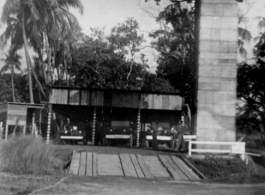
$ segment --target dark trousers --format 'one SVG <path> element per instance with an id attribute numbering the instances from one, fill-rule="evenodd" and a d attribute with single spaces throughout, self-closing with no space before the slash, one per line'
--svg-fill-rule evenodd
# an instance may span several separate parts
<path id="1" fill-rule="evenodd" d="M 185 133 L 181 132 L 182 133 L 178 133 L 174 135 L 174 140 L 176 141 L 176 145 L 175 150 L 178 151 L 180 150 L 180 146 L 182 150 L 186 150 L 186 147 L 185 142 L 183 136 L 186 135 Z"/>

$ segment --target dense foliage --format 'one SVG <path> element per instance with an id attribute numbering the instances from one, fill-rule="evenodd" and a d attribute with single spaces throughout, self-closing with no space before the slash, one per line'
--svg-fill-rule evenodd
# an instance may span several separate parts
<path id="1" fill-rule="evenodd" d="M 11 44 L 10 50 L 17 50 L 24 47 L 27 64 L 28 82 L 30 98 L 30 102 L 34 104 L 32 76 L 45 97 L 43 88 L 35 71 L 34 66 L 31 60 L 29 52 L 30 47 L 34 49 L 38 55 L 39 60 L 42 64 L 42 76 L 44 79 L 46 84 L 53 82 L 53 75 L 52 71 L 56 68 L 54 57 L 56 52 L 61 45 L 64 45 L 65 56 L 74 39 L 74 32 L 80 28 L 76 19 L 69 11 L 69 7 L 78 8 L 82 13 L 83 9 L 83 6 L 79 0 L 45 0 L 47 1 L 39 0 L 25 0 L 21 1 L 13 0 L 7 0 L 4 5 L 1 17 L 1 21 L 6 24 L 6 28 L 0 38 L 0 45 L 5 46 L 9 40 Z"/>
<path id="2" fill-rule="evenodd" d="M 163 10 L 158 16 L 157 21 L 162 24 L 160 29 L 150 34 L 150 36 L 156 39 L 152 44 L 157 50 L 160 54 L 158 61 L 157 73 L 158 77 L 164 78 L 168 79 L 171 85 L 177 90 L 183 94 L 191 94 L 194 92 L 195 72 L 195 7 L 194 3 L 174 1 Z"/>
<path id="3" fill-rule="evenodd" d="M 69 68 L 69 73 L 72 86 L 84 87 L 108 89 L 144 90 L 153 91 L 160 91 L 167 92 L 174 91 L 174 88 L 168 83 L 166 79 L 159 78 L 154 74 L 150 73 L 147 69 L 148 65 L 146 63 L 145 55 L 141 53 L 141 62 L 136 62 L 135 55 L 141 51 L 140 47 L 143 40 L 143 36 L 138 34 L 138 29 L 139 27 L 138 22 L 131 18 L 130 18 L 118 26 L 113 28 L 111 33 L 109 36 L 105 36 L 103 31 L 98 29 L 92 29 L 93 34 L 90 36 L 84 36 L 83 42 L 77 49 L 73 50 L 72 59 L 72 64 Z"/>
<path id="4" fill-rule="evenodd" d="M 237 96 L 240 101 L 239 105 L 239 109 L 240 115 L 238 119 L 238 123 L 240 130 L 246 129 L 250 132 L 255 130 L 264 133 L 265 119 L 265 81 L 264 77 L 265 73 L 265 44 L 263 43 L 256 48 L 255 59 L 255 64 L 246 64 L 248 63 L 239 64 L 238 69 L 238 75 Z"/>

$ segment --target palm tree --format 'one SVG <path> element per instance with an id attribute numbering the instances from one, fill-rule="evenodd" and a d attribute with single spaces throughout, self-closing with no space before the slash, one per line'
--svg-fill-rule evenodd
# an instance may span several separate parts
<path id="1" fill-rule="evenodd" d="M 44 77 L 46 78 L 50 77 L 50 80 L 46 80 L 46 84 L 51 81 L 52 75 L 51 71 L 52 69 L 52 52 L 55 52 L 57 47 L 56 41 L 60 39 L 65 32 L 71 34 L 76 27 L 79 26 L 75 17 L 70 13 L 69 8 L 70 7 L 78 8 L 82 14 L 83 6 L 80 0 L 6 0 L 1 17 L 2 22 L 7 24 L 6 31 L 2 35 L 0 39 L 0 44 L 6 43 L 8 39 L 11 39 L 11 44 L 15 44 L 18 47 L 24 46 L 25 53 L 27 64 L 30 99 L 30 103 L 34 103 L 32 85 L 32 80 L 31 75 L 33 66 L 30 58 L 29 51 L 30 45 L 40 56 L 38 57 L 42 58 L 42 55 L 45 45 L 48 58 L 48 66 L 47 68 L 48 76 L 44 73 Z"/>
<path id="2" fill-rule="evenodd" d="M 15 69 L 21 71 L 20 65 L 21 66 L 20 60 L 21 58 L 17 53 L 12 51 L 13 50 L 9 50 L 9 53 L 4 55 L 6 55 L 6 59 L 0 59 L 5 62 L 5 64 L 0 71 L 1 74 L 8 71 L 9 69 L 11 72 L 11 80 L 12 90 L 13 102 L 16 102 L 15 94 L 14 83 L 14 73 Z"/>

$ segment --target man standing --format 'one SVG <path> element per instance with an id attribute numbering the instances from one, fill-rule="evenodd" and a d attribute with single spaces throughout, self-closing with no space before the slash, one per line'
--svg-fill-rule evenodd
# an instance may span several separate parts
<path id="1" fill-rule="evenodd" d="M 184 140 L 184 135 L 189 135 L 191 132 L 191 128 L 190 111 L 189 106 L 186 104 L 185 103 L 186 108 L 186 112 L 183 112 L 181 117 L 181 121 L 179 125 L 177 126 L 176 133 L 174 135 L 174 139 L 176 142 L 176 146 L 174 150 L 174 151 L 178 152 L 181 151 L 185 151 L 187 150 L 186 147 Z"/>

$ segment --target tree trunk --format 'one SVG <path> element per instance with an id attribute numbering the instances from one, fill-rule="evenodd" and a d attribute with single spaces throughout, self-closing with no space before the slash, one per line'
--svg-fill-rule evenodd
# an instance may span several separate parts
<path id="1" fill-rule="evenodd" d="M 11 66 L 11 80 L 12 90 L 13 102 L 16 102 L 15 96 L 15 92 L 14 89 L 15 91 L 14 86 L 14 68 L 12 64 Z"/>
<path id="2" fill-rule="evenodd" d="M 48 36 L 47 34 L 43 36 L 45 37 L 44 41 L 45 39 L 46 50 L 48 63 L 47 72 L 47 76 L 46 74 L 47 78 L 47 83 L 52 83 L 52 78 L 51 63 L 51 50 L 49 46 Z"/>
<path id="3" fill-rule="evenodd" d="M 28 75 L 29 89 L 30 99 L 30 103 L 34 103 L 33 92 L 32 84 L 31 71 L 31 64 L 28 52 L 28 41 L 26 37 L 25 26 L 25 19 L 24 12 L 22 9 L 22 28 L 23 38 L 25 54 L 27 63 Z"/>
<path id="4" fill-rule="evenodd" d="M 66 80 L 66 85 L 69 86 L 68 73 L 67 65 L 65 57 L 65 51 L 63 51 L 63 55 L 64 69 L 64 73 Z"/>
<path id="5" fill-rule="evenodd" d="M 36 79 L 37 85 L 38 85 L 41 92 L 46 99 L 46 95 L 40 82 L 38 78 L 36 73 L 35 72 L 33 68 L 32 71 L 35 81 Z"/>

